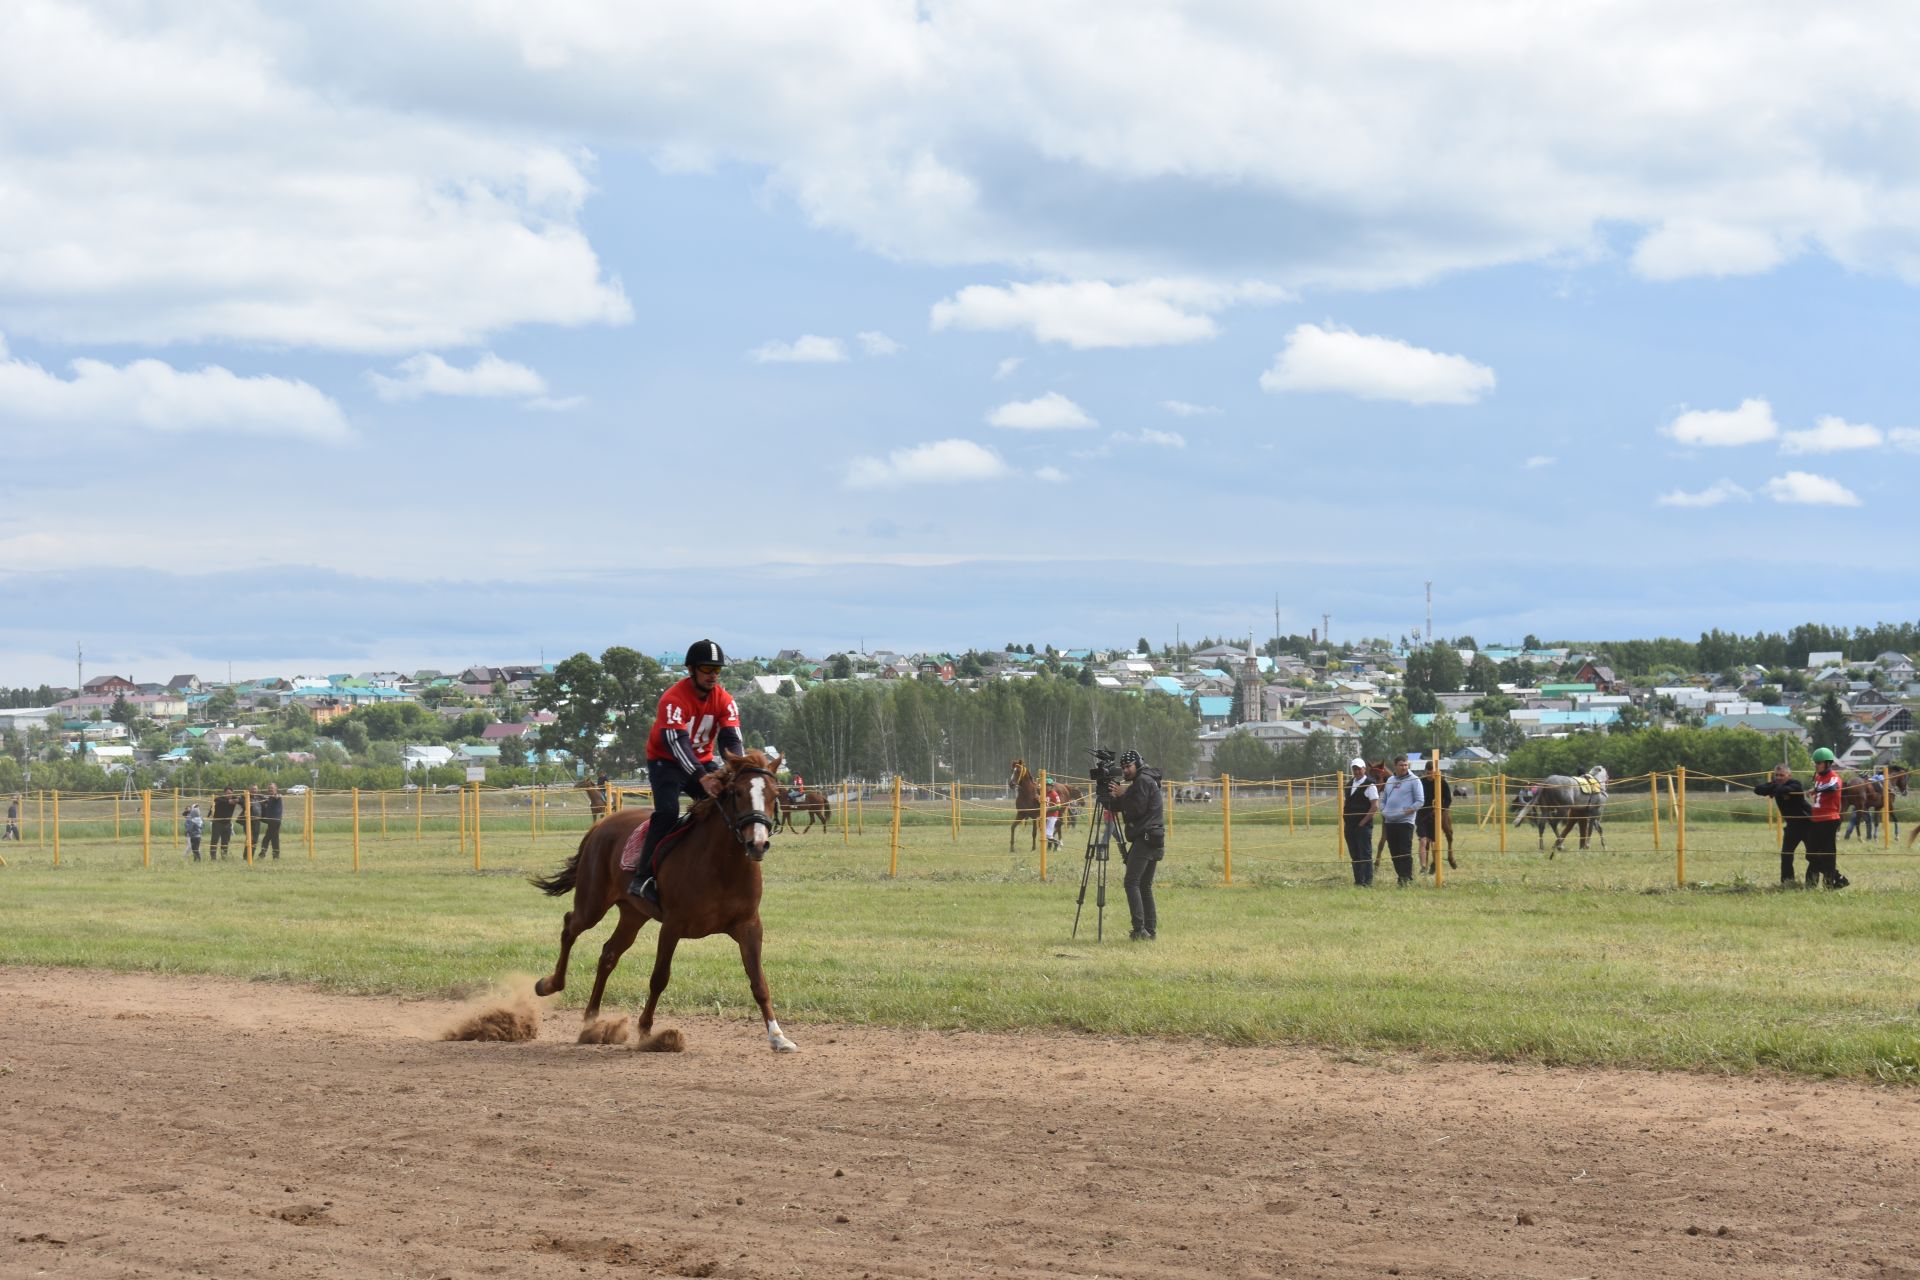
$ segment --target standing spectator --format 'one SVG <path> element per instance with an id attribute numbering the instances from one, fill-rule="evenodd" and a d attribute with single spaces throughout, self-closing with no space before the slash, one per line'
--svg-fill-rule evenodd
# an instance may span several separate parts
<path id="1" fill-rule="evenodd" d="M 1137 750 L 1129 749 L 1120 757 L 1121 777 L 1127 784 L 1123 792 L 1120 781 L 1110 782 L 1102 806 L 1121 815 L 1126 838 L 1124 887 L 1132 919 L 1131 939 L 1140 942 L 1157 938 L 1157 911 L 1152 886 L 1157 867 L 1165 852 L 1165 820 L 1159 770 L 1147 768 Z"/>
<path id="2" fill-rule="evenodd" d="M 1436 827 L 1436 802 L 1441 810 L 1449 810 L 1453 802 L 1451 790 L 1433 764 L 1429 763 L 1425 776 L 1426 800 L 1416 819 L 1416 831 L 1419 837 L 1420 870 L 1422 874 L 1431 874 L 1438 860 L 1442 838 L 1447 837 L 1448 866 L 1457 868 L 1458 864 L 1454 859 L 1448 834 L 1449 821 L 1443 821 Z"/>
<path id="3" fill-rule="evenodd" d="M 1393 773 L 1382 790 L 1380 808 L 1384 821 L 1384 828 L 1398 883 L 1402 888 L 1413 882 L 1413 845 L 1416 816 L 1426 799 L 1420 778 L 1410 774 L 1407 757 L 1403 752 L 1393 759 Z"/>
<path id="4" fill-rule="evenodd" d="M 1844 783 L 1834 765 L 1835 755 L 1829 748 L 1820 747 L 1812 754 L 1815 764 L 1812 810 L 1809 821 L 1805 883 L 1810 889 L 1818 884 L 1837 889 L 1846 887 L 1849 882 L 1837 869 L 1837 839 L 1843 804 Z"/>
<path id="5" fill-rule="evenodd" d="M 10 799 L 7 811 L 4 831 L 0 831 L 0 840 L 10 839 L 16 842 L 21 840 L 18 824 L 21 799 L 18 795 L 13 795 Z"/>
<path id="6" fill-rule="evenodd" d="M 273 857 L 276 861 L 280 855 L 280 836 L 284 802 L 275 783 L 269 783 L 266 797 L 261 801 L 256 829 L 256 857 L 265 852 L 270 843 Z"/>
<path id="7" fill-rule="evenodd" d="M 1365 760 L 1356 757 L 1350 764 L 1350 776 L 1342 807 L 1342 819 L 1347 850 L 1352 863 L 1355 886 L 1369 887 L 1373 880 L 1374 862 L 1372 854 L 1373 820 L 1379 809 L 1380 794 L 1370 775 Z"/>
<path id="8" fill-rule="evenodd" d="M 1755 794 L 1771 797 L 1776 804 L 1783 822 L 1781 856 L 1781 887 L 1785 889 L 1798 888 L 1794 865 L 1795 850 L 1805 848 L 1810 882 L 1812 884 L 1813 852 L 1811 828 L 1811 808 L 1805 798 L 1803 787 L 1784 762 L 1775 767 L 1769 780 L 1754 787 Z"/>
<path id="9" fill-rule="evenodd" d="M 192 802 L 182 814 L 185 832 L 188 839 L 193 860 L 197 861 L 201 860 L 201 848 L 204 820 L 200 806 L 197 802 Z M 212 860 L 210 849 L 208 861 Z"/>
<path id="10" fill-rule="evenodd" d="M 209 861 L 219 858 L 230 858 L 229 848 L 237 802 L 232 788 L 228 785 L 213 803 L 208 853 Z"/>
<path id="11" fill-rule="evenodd" d="M 1050 781 L 1046 792 L 1046 840 L 1050 849 L 1058 849 L 1059 845 L 1058 832 L 1059 822 L 1064 811 L 1062 805 L 1062 796 L 1056 784 Z"/>

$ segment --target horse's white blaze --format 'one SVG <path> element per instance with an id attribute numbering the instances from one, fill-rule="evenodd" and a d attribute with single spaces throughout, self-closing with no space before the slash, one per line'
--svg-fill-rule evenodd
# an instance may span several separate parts
<path id="1" fill-rule="evenodd" d="M 751 781 L 751 802 L 754 812 L 764 815 L 768 815 L 766 779 L 755 777 Z M 761 824 L 753 824 L 752 846 L 757 850 L 765 850 L 768 843 L 768 826 Z"/>

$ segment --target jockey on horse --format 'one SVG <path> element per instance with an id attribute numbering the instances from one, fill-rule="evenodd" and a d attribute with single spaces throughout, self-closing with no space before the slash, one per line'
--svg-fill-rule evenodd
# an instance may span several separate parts
<path id="1" fill-rule="evenodd" d="M 714 774 L 721 768 L 712 758 L 716 742 L 724 756 L 737 759 L 745 754 L 737 704 L 717 680 L 726 660 L 720 645 L 706 638 L 689 647 L 684 660 L 689 674 L 661 695 L 647 746 L 647 765 L 654 809 L 628 893 L 659 905 L 658 891 L 653 872 L 653 856 L 660 841 L 678 824 L 682 794 L 698 800 L 717 795 L 721 787 Z"/>

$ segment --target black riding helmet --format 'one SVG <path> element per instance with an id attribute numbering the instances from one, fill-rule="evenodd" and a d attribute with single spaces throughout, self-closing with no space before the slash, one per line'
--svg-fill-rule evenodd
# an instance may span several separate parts
<path id="1" fill-rule="evenodd" d="M 726 666 L 725 656 L 720 646 L 711 639 L 703 639 L 694 643 L 686 652 L 685 665 L 689 670 L 701 665 Z"/>

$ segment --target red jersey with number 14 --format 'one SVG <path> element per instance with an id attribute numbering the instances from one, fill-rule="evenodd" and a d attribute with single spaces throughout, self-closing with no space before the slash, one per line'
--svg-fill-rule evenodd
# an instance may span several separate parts
<path id="1" fill-rule="evenodd" d="M 737 705 L 731 696 L 718 684 L 702 699 L 695 688 L 692 678 L 688 677 L 671 686 L 660 698 L 655 720 L 647 745 L 647 760 L 671 760 L 673 755 L 665 740 L 665 733 L 670 730 L 683 730 L 689 735 L 695 758 L 703 764 L 711 761 L 716 734 L 724 727 L 738 729 L 740 722 Z"/>

